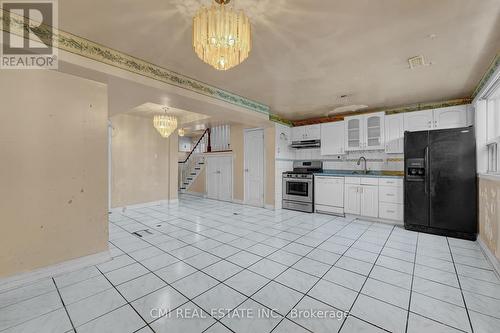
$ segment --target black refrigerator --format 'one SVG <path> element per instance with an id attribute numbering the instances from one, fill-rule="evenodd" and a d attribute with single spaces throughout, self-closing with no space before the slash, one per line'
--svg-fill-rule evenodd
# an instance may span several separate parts
<path id="1" fill-rule="evenodd" d="M 475 136 L 473 127 L 413 132 L 405 132 L 404 143 L 405 147 L 404 206 L 404 224 L 406 229 L 460 238 L 475 240 L 477 231 L 477 198 L 476 163 L 476 149 Z"/>

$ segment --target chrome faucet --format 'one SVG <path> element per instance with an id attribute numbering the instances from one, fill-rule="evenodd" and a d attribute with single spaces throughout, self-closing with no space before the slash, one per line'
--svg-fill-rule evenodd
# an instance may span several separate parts
<path id="1" fill-rule="evenodd" d="M 361 160 L 364 160 L 364 168 L 363 173 L 366 174 L 367 174 L 367 161 L 365 157 L 363 156 L 362 156 L 358 159 L 357 163 L 358 167 L 361 163 Z"/>

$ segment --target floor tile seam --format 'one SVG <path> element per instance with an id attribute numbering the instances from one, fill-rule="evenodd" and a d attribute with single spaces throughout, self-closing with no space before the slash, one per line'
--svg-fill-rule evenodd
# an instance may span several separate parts
<path id="1" fill-rule="evenodd" d="M 3 309 L 16 305 L 23 302 L 28 301 L 33 299 L 56 291 L 56 289 L 54 289 L 42 293 L 23 299 L 20 300 L 14 303 L 8 304 L 9 305 L 0 306 L 0 311 Z"/>
<path id="2" fill-rule="evenodd" d="M 14 327 L 20 326 L 26 323 L 48 315 L 52 313 L 60 310 L 64 308 L 64 306 L 62 303 L 61 306 L 46 313 L 45 313 L 38 315 L 26 320 L 22 320 L 22 321 L 15 324 L 11 326 L 0 329 L 0 332 L 3 332 L 9 329 L 16 328 Z"/>
<path id="3" fill-rule="evenodd" d="M 417 249 L 414 254 L 414 258 L 413 263 L 411 278 L 410 290 L 410 294 L 408 302 L 408 311 L 406 320 L 405 333 L 407 333 L 408 329 L 409 321 L 409 315 L 411 307 L 411 303 L 413 290 L 413 287 L 415 275 L 415 271 L 417 263 L 416 262 L 419 240 L 420 233 L 417 233 L 416 245 L 416 249 Z"/>
<path id="4" fill-rule="evenodd" d="M 467 316 L 471 330 L 471 332 L 474 332 L 474 329 L 471 318 L 470 317 L 469 311 L 465 297 L 461 286 L 461 282 L 459 278 L 454 259 L 454 256 L 452 252 L 451 255 L 450 253 L 453 264 L 453 266 L 455 271 L 455 275 L 458 282 L 458 284 L 462 298 L 465 308 Z M 446 237 L 446 240 L 449 248 L 451 252 L 451 250 L 448 237 Z"/>
<path id="5" fill-rule="evenodd" d="M 142 316 L 132 305 L 122 293 L 108 278 L 103 272 L 98 269 L 100 272 L 108 281 L 113 287 L 116 292 L 121 296 L 126 303 L 126 304 L 110 311 L 109 313 L 125 306 L 130 306 L 137 315 L 144 321 L 145 325 L 152 329 L 149 325 L 148 323 Z M 94 318 L 93 320 L 86 322 L 88 323 L 98 318 Z M 83 324 L 81 325 L 79 325 L 79 327 L 85 325 Z M 145 276 L 146 274 L 142 275 Z"/>
<path id="6" fill-rule="evenodd" d="M 366 276 L 362 286 L 361 287 L 357 293 L 357 294 L 349 309 L 348 310 L 348 316 L 347 316 L 339 329 L 339 333 L 341 331 L 355 304 L 361 294 L 361 292 L 366 284 L 370 275 L 373 270 L 375 266 L 375 264 L 380 256 L 380 253 L 371 267 L 370 270 Z M 385 247 L 385 245 L 392 234 L 395 228 L 395 224 L 393 226 L 390 233 L 385 242 L 383 247 Z M 360 237 L 362 236 L 361 234 Z"/>
<path id="7" fill-rule="evenodd" d="M 74 331 L 76 332 L 76 329 L 73 321 L 69 314 L 66 304 L 63 299 L 58 286 L 54 278 L 52 278 L 52 281 L 57 291 L 59 297 L 64 308 L 66 314 L 69 320 L 73 330 Z"/>
<path id="8" fill-rule="evenodd" d="M 195 298 L 208 291 L 223 283 L 216 279 L 214 279 L 220 283 L 218 283 L 207 290 L 193 297 L 189 297 L 173 286 L 173 283 L 171 284 L 166 281 L 160 276 L 159 276 L 153 271 L 143 265 L 139 262 L 144 268 L 161 280 L 174 290 L 184 297 L 184 298 L 188 300 L 174 309 L 172 311 L 190 302 L 201 309 L 217 322 L 221 321 L 217 319 L 212 316 L 194 301 Z M 184 263 L 194 268 L 196 271 L 176 281 L 176 282 L 181 280 L 185 278 L 198 272 L 205 274 L 211 277 L 211 276 L 204 272 L 192 266 L 187 263 Z M 154 320 L 147 325 L 154 331 L 149 325 L 156 321 L 161 319 L 161 317 Z M 246 297 L 245 301 L 249 297 L 234 289 L 232 289 Z M 133 306 L 131 305 L 133 309 L 137 312 Z M 141 317 L 143 320 L 145 319 Z"/>
<path id="9" fill-rule="evenodd" d="M 332 264 L 330 266 L 320 278 L 304 293 L 302 293 L 303 295 L 287 313 L 282 320 L 275 325 L 271 331 L 271 332 L 275 330 L 294 308 L 307 296 L 312 298 L 316 300 L 315 298 L 309 295 L 309 293 L 324 277 L 334 266 L 343 256 L 342 255 Z M 322 244 L 349 226 L 357 220 L 353 220 L 340 229 L 334 234 L 311 250 L 311 251 L 301 258 L 303 259 L 310 253 L 316 249 Z M 339 330 L 340 331 L 347 318 L 346 316 Z M 356 240 L 364 234 L 368 229 L 367 227 L 360 236 Z M 355 242 L 353 242 L 346 251 L 352 247 Z M 290 320 L 296 324 L 296 322 L 288 318 Z M 323 301 L 319 301 L 325 304 Z M 329 306 L 335 307 L 329 304 Z"/>

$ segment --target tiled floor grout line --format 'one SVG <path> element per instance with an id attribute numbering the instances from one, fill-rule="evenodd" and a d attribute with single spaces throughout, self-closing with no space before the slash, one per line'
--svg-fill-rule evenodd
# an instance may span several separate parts
<path id="1" fill-rule="evenodd" d="M 261 276 L 263 275 L 260 274 L 252 271 L 247 268 L 251 266 L 252 266 L 270 256 L 276 252 L 281 250 L 286 246 L 294 242 L 295 241 L 288 241 L 288 244 L 276 250 L 264 257 L 263 257 L 256 262 L 247 267 L 243 267 L 238 265 L 239 267 L 243 268 L 243 270 L 236 273 L 224 280 L 225 281 L 226 281 L 231 278 L 231 277 L 240 273 L 244 270 L 248 270 L 252 272 Z M 256 291 L 250 296 L 248 296 L 235 289 L 228 285 L 217 279 L 216 280 L 235 291 L 245 296 L 247 298 L 246 299 L 235 307 L 236 308 L 245 302 L 249 299 L 256 293 L 273 281 L 275 279 L 271 279 L 264 285 Z M 212 287 L 200 294 L 195 296 L 193 299 L 191 299 L 185 295 L 181 293 L 184 297 L 204 311 L 206 312 L 203 308 L 197 305 L 193 300 L 194 298 L 198 297 L 203 294 L 216 287 L 217 285 Z M 326 221 L 317 227 L 311 230 L 299 238 L 300 238 L 310 233 L 324 225 L 324 224 L 328 222 L 329 221 Z M 214 320 L 229 329 L 226 325 L 224 325 L 221 321 L 223 318 L 218 319 L 211 316 Z M 196 267 L 192 266 L 194 268 L 198 271 L 204 273 L 202 274 L 206 274 L 206 273 Z M 346 227 L 356 220 L 352 220 L 352 221 L 346 224 L 342 229 Z M 162 279 L 162 281 L 163 281 L 169 285 L 175 290 L 179 292 L 179 291 Z M 242 250 L 236 253 L 239 253 L 245 251 L 245 252 L 253 254 L 253 253 L 244 250 Z M 185 278 L 190 275 L 194 274 L 197 272 L 193 272 L 193 273 L 186 276 L 178 280 L 181 280 Z M 252 301 L 256 302 L 266 307 L 267 308 L 268 307 L 252 299 Z M 134 219 L 137 223 L 144 225 L 146 225 L 142 223 Z M 111 243 L 122 251 L 124 251 L 123 250 L 111 242 Z M 302 256 L 297 262 L 303 259 L 306 256 Z M 312 252 L 314 249 L 313 247 L 308 253 Z M 289 269 L 292 266 L 289 266 L 285 271 Z M 331 221 L 332 221 L 337 218 L 332 218 Z M 332 237 L 334 235 L 331 235 L 328 239 Z M 145 241 L 149 244 L 152 244 L 147 241 Z M 145 268 L 149 270 L 148 268 L 143 265 Z M 208 329 L 214 325 L 211 325 L 211 326 L 206 329 Z M 155 274 L 156 275 L 155 273 L 151 271 L 151 273 Z M 159 249 L 165 252 L 167 252 L 161 249 Z M 270 279 L 264 276 L 266 279 Z M 204 250 L 203 250 L 201 251 L 208 252 Z M 225 260 L 224 258 L 220 261 Z M 159 318 L 154 321 L 161 319 Z M 223 243 L 224 244 L 228 245 L 229 244 Z M 161 277 L 157 276 L 158 277 L 161 279 Z M 283 250 L 287 252 L 289 251 Z M 121 228 L 124 230 L 126 229 Z M 189 263 L 185 263 L 188 264 L 189 266 Z M 175 310 L 174 308 L 172 311 Z M 207 266 L 208 267 L 212 265 Z M 337 231 L 338 232 L 341 230 Z M 242 237 L 244 236 L 239 236 Z M 190 258 L 185 258 L 188 259 Z M 212 263 L 215 264 L 217 263 Z"/>
<path id="2" fill-rule="evenodd" d="M 52 281 L 57 291 L 57 292 L 62 304 L 68 318 L 71 324 L 73 331 L 76 332 L 76 329 L 72 319 L 71 318 L 68 311 L 66 307 L 66 305 L 61 295 L 58 287 L 53 277 L 52 280 Z"/>
<path id="3" fill-rule="evenodd" d="M 453 266 L 455 270 L 455 274 L 458 284 L 464 305 L 465 309 L 471 330 L 472 333 L 474 333 L 474 329 L 472 323 L 466 301 L 461 285 L 461 283 L 456 267 L 454 259 L 454 256 L 449 243 L 448 237 L 446 237 L 446 240 L 453 264 Z"/>
<path id="4" fill-rule="evenodd" d="M 330 236 L 315 247 L 310 250 L 307 254 L 302 256 L 295 264 L 299 261 L 306 257 L 309 259 L 317 261 L 315 259 L 309 258 L 307 256 L 309 253 L 313 251 L 318 247 L 329 239 L 334 236 L 343 229 L 348 226 L 357 221 L 361 221 L 363 220 L 353 219 L 345 225 L 339 230 Z M 287 270 L 293 266 L 292 264 L 292 266 L 288 266 L 285 270 L 273 279 L 272 279 L 263 286 L 253 293 L 249 298 L 258 303 L 266 307 L 268 307 L 255 300 L 250 297 L 254 295 L 257 293 L 271 282 L 275 282 L 281 284 L 280 282 L 276 281 L 274 281 L 278 276 L 282 274 Z M 364 232 L 356 239 L 354 241 L 344 252 L 344 254 L 340 255 L 340 256 L 337 260 L 337 261 L 342 257 L 344 256 L 345 252 L 347 252 L 359 239 L 366 231 L 370 229 L 371 226 L 373 226 L 373 222 L 370 222 L 370 225 L 368 225 Z M 319 228 L 324 225 L 324 224 L 329 222 L 330 221 L 325 221 L 325 222 L 313 229 L 309 231 L 305 234 L 301 236 L 293 241 L 289 241 L 288 245 L 289 244 L 294 243 L 299 239 L 306 236 L 307 234 L 311 233 L 315 230 Z M 264 259 L 265 259 L 277 251 L 273 251 L 275 252 L 269 254 L 265 257 L 247 267 L 245 267 L 239 266 L 243 268 L 243 270 L 248 270 L 252 272 L 262 276 L 261 274 L 254 272 L 247 268 L 254 265 L 260 261 L 261 261 Z M 387 242 L 390 236 L 390 235 L 394 229 L 395 225 L 391 228 L 391 232 L 387 237 L 385 242 Z M 378 254 L 379 257 L 384 246 L 382 246 L 382 248 Z M 322 301 L 318 300 L 311 296 L 308 296 L 314 299 L 323 303 Z M 326 273 L 325 274 L 334 266 L 332 265 L 330 265 L 330 267 Z M 234 290 L 232 287 L 224 283 L 224 284 Z M 206 291 L 204 293 L 209 291 L 210 290 L 215 287 L 215 286 Z M 142 222 L 136 221 L 136 222 L 144 225 Z M 282 250 L 286 245 L 279 249 L 277 250 Z M 233 276 L 237 274 L 241 273 L 241 271 L 239 272 L 234 274 Z M 245 302 L 246 300 L 239 304 L 238 306 Z M 310 247 L 310 246 L 303 244 L 299 243 L 299 244 L 304 245 Z M 231 278 L 232 277 L 230 277 L 223 281 L 225 281 Z M 322 278 L 321 278 L 315 283 L 319 282 Z M 244 250 L 243 251 L 251 253 L 251 252 Z M 242 238 L 244 238 L 244 236 L 239 236 Z M 328 282 L 336 284 L 335 282 Z M 260 242 L 259 243 L 266 241 L 264 240 Z M 375 264 L 376 263 L 371 264 L 374 266 Z M 298 255 L 294 253 L 293 253 L 291 254 Z M 267 279 L 268 279 L 267 277 L 263 276 L 264 277 Z M 284 251 L 288 252 L 289 251 L 283 250 Z M 206 252 L 208 251 L 202 250 Z M 381 301 L 385 303 L 387 302 Z M 293 219 L 293 216 L 292 218 L 289 219 Z M 334 219 L 330 220 L 333 221 Z M 362 250 L 364 251 L 366 251 L 367 250 Z M 357 260 L 359 260 L 360 259 L 355 259 Z M 193 268 L 197 269 L 196 267 Z M 240 292 L 236 290 L 235 290 L 235 291 Z M 296 324 L 298 323 L 293 322 Z M 364 320 L 363 320 L 363 321 L 367 322 Z M 371 323 L 370 323 L 370 324 L 374 325 Z M 183 218 L 178 218 L 181 219 Z M 343 236 L 338 236 L 341 237 Z M 193 244 L 188 244 L 191 245 Z M 348 257 L 350 256 L 345 256 Z M 199 296 L 198 294 L 197 297 Z M 181 226 L 180 228 L 182 228 Z M 188 231 L 190 231 L 189 229 Z M 343 238 L 345 238 L 344 236 Z M 348 239 L 350 239 L 349 237 Z M 178 240 L 180 240 L 179 238 Z M 226 244 L 225 242 L 224 244 Z M 359 249 L 361 250 L 363 249 Z M 329 250 L 328 252 L 330 252 Z M 290 251 L 289 253 L 291 253 Z M 187 257 L 186 259 L 188 259 Z M 356 258 L 352 258 L 354 259 Z M 193 272 L 192 274 L 194 274 Z M 184 276 L 183 278 L 185 278 Z M 218 281 L 220 281 L 219 279 Z M 347 289 L 349 289 L 348 287 Z M 300 324 L 299 326 L 301 326 Z M 378 257 L 377 258 L 378 260 Z M 373 270 L 373 267 L 372 268 Z"/>
<path id="5" fill-rule="evenodd" d="M 147 326 L 148 327 L 152 330 L 148 323 L 142 316 L 132 305 L 118 289 L 108 278 L 104 273 L 97 268 L 102 275 L 113 287 L 118 294 L 125 300 L 126 304 L 122 305 L 122 306 L 112 310 L 109 312 L 107 313 L 109 313 L 118 309 L 122 307 L 127 305 L 131 307 L 136 314 L 145 322 L 146 326 L 144 326 L 140 329 Z M 87 322 L 88 323 L 93 321 L 98 318 L 95 318 Z M 85 324 L 83 324 L 79 326 L 83 326 Z"/>
<path id="6" fill-rule="evenodd" d="M 261 290 L 272 282 L 274 282 L 296 291 L 304 295 L 294 306 L 296 306 L 307 294 L 323 277 L 335 264 L 343 255 L 340 255 L 338 259 L 336 260 L 334 264 L 328 264 L 322 263 L 331 267 L 320 277 L 312 275 L 319 280 L 305 293 L 301 291 L 296 290 L 288 286 L 286 286 L 278 281 L 276 279 L 291 268 L 296 269 L 292 267 L 303 259 L 306 258 L 311 260 L 315 260 L 306 256 L 310 254 L 310 253 L 319 248 L 323 243 L 327 241 L 334 236 L 339 232 L 352 224 L 356 219 L 349 222 L 326 239 L 313 248 L 308 252 L 300 257 L 295 263 L 288 267 L 282 272 L 272 279 L 262 287 L 253 293 L 250 297 L 253 301 L 265 306 L 265 305 L 256 300 L 251 297 L 258 293 Z M 284 314 L 282 319 L 274 326 L 271 332 L 286 318 L 286 316 L 290 311 Z M 294 323 L 304 328 L 309 331 L 308 329 L 297 323 L 291 320 Z M 316 300 L 313 296 L 308 296 L 310 297 Z M 352 242 L 351 246 L 355 243 L 356 242 Z M 305 271 L 304 273 L 311 275 Z M 320 225 L 316 230 L 321 227 Z M 298 256 L 300 255 L 294 254 Z"/>
<path id="7" fill-rule="evenodd" d="M 125 297 L 118 291 L 118 286 L 145 276 L 150 273 L 158 278 L 166 284 L 162 287 L 134 299 L 129 302 L 125 299 L 126 304 L 118 307 L 86 322 L 87 323 L 97 319 L 125 306 L 130 305 L 133 309 L 147 325 L 138 329 L 141 330 L 147 327 L 152 329 L 147 322 L 136 310 L 131 303 L 168 286 L 185 297 L 188 300 L 170 311 L 172 311 L 190 302 L 210 315 L 207 311 L 197 305 L 193 300 L 222 284 L 227 287 L 244 296 L 244 300 L 233 308 L 236 308 L 249 300 L 268 308 L 268 306 L 253 299 L 254 295 L 267 286 L 272 282 L 277 283 L 291 289 L 299 292 L 302 296 L 295 305 L 296 306 L 307 296 L 324 304 L 330 305 L 307 294 L 314 288 L 317 283 L 323 280 L 343 287 L 352 290 L 352 289 L 336 282 L 328 280 L 324 278 L 333 268 L 338 261 L 343 257 L 350 258 L 371 264 L 372 266 L 361 288 L 357 293 L 356 297 L 350 309 L 351 311 L 359 296 L 370 275 L 382 253 L 385 248 L 399 251 L 400 252 L 392 251 L 389 255 L 384 254 L 386 257 L 397 260 L 408 261 L 400 258 L 405 258 L 404 252 L 411 253 L 401 246 L 391 247 L 388 243 L 393 241 L 398 243 L 405 244 L 404 242 L 398 242 L 404 237 L 396 237 L 399 239 L 390 239 L 397 227 L 393 225 L 390 232 L 380 250 L 377 254 L 368 244 L 379 245 L 376 241 L 376 237 L 377 228 L 372 228 L 375 224 L 356 223 L 365 221 L 354 219 L 345 223 L 342 227 L 331 234 L 332 229 L 325 229 L 329 236 L 325 238 L 315 235 L 309 236 L 319 229 L 327 226 L 335 219 L 325 220 L 301 220 L 302 215 L 293 215 L 281 216 L 277 214 L 270 214 L 266 211 L 235 208 L 232 203 L 224 203 L 224 205 L 216 205 L 220 210 L 220 214 L 213 214 L 207 217 L 207 224 L 200 223 L 200 218 L 203 222 L 203 214 L 195 215 L 195 220 L 187 219 L 182 216 L 188 214 L 190 209 L 207 210 L 215 209 L 215 205 L 209 204 L 200 205 L 192 203 L 185 205 L 179 205 L 171 210 L 159 210 L 152 207 L 130 210 L 130 216 L 125 213 L 117 213 L 123 218 L 109 222 L 118 237 L 108 242 L 118 251 L 122 251 L 117 257 L 127 255 L 133 262 L 129 264 L 113 269 L 105 273 L 100 270 L 97 266 L 90 266 L 96 268 L 99 272 L 111 285 L 109 289 L 114 288 L 124 299 Z M 465 302 L 465 298 L 459 277 L 463 276 L 469 279 L 475 279 L 489 283 L 496 284 L 488 280 L 486 274 L 484 279 L 475 277 L 474 270 L 469 273 L 466 270 L 467 275 L 458 274 L 458 264 L 482 271 L 493 271 L 490 269 L 469 265 L 475 263 L 469 259 L 475 258 L 473 251 L 463 254 L 458 253 L 457 256 L 462 257 L 470 264 L 456 263 L 453 248 L 468 250 L 473 250 L 476 248 L 466 247 L 464 243 L 456 245 L 451 243 L 450 239 L 446 238 L 448 249 L 451 255 L 451 261 L 441 258 L 439 252 L 439 247 L 432 245 L 429 255 L 418 255 L 418 233 L 417 235 L 417 241 L 413 255 L 413 264 L 409 299 L 406 320 L 406 330 L 408 330 L 410 312 L 417 315 L 448 327 L 459 330 L 454 327 L 423 315 L 410 311 L 412 294 L 415 293 L 452 305 L 458 305 L 413 290 L 415 277 L 415 271 L 417 264 L 416 256 L 421 256 L 453 263 L 454 271 L 458 281 L 459 288 L 437 281 L 424 277 L 423 279 L 441 285 L 459 289 L 466 309 L 470 326 L 474 330 L 469 311 L 473 311 L 468 308 Z M 305 258 L 325 264 L 329 266 L 326 272 L 317 280 L 305 293 L 290 286 L 276 280 L 292 268 L 297 269 L 303 273 L 310 274 L 292 266 Z M 148 241 L 148 237 L 144 238 L 136 238 L 149 246 L 131 251 L 124 251 L 120 246 L 116 246 L 114 242 L 123 239 L 123 245 L 127 248 L 131 248 L 135 247 L 133 237 L 128 237 L 133 230 L 135 225 L 144 225 L 147 229 L 151 228 L 160 235 L 166 236 L 170 240 L 180 242 L 184 245 L 174 250 L 176 250 L 188 247 L 196 248 L 199 252 L 193 255 L 189 255 L 185 257 L 182 253 L 190 253 L 185 251 L 180 253 L 181 257 L 177 257 L 171 254 L 169 250 L 165 250 L 156 246 L 162 244 L 162 242 L 153 244 Z M 191 298 L 187 297 L 171 285 L 198 272 L 207 275 L 217 281 L 216 285 Z M 342 254 L 321 248 L 321 250 L 340 256 L 333 263 L 325 261 L 320 261 L 308 256 L 309 255 L 334 236 L 352 240 L 354 240 Z M 265 278 L 267 282 L 249 296 L 238 290 L 226 284 L 228 280 L 245 271 L 249 271 Z M 137 263 L 146 269 L 147 273 L 135 277 L 119 284 L 115 285 L 107 278 L 106 274 Z M 154 272 L 181 262 L 194 269 L 194 272 L 180 278 L 170 283 L 164 280 Z M 253 271 L 249 268 L 265 259 L 284 266 L 284 270 L 273 278 L 271 279 L 259 273 Z M 239 271 L 228 277 L 218 278 L 204 272 L 206 269 L 222 262 L 226 262 L 238 266 Z M 153 270 L 148 268 L 142 262 L 165 253 L 173 257 L 178 261 Z M 229 261 L 228 258 L 240 253 L 247 253 L 254 256 L 258 256 L 259 260 L 243 267 L 237 263 Z M 221 260 L 219 260 L 203 267 L 195 262 L 196 267 L 188 263 L 192 257 L 195 257 L 202 254 L 209 255 Z M 350 226 L 363 227 L 364 230 L 356 239 L 337 235 L 343 229 Z M 373 263 L 364 260 L 356 258 L 360 252 L 354 253 L 352 257 L 346 254 L 351 248 L 372 253 L 376 253 L 377 257 Z M 285 253 L 296 256 L 297 260 L 289 265 L 270 258 L 278 251 L 282 251 Z M 149 247 L 153 253 L 157 248 L 162 254 L 157 254 L 143 258 L 136 259 L 131 255 L 142 250 L 147 250 Z M 220 255 L 210 252 L 212 249 L 224 246 L 231 246 L 238 250 L 229 256 L 224 256 L 225 252 L 219 251 Z M 303 251 L 297 251 L 302 254 L 291 252 L 284 248 L 291 244 L 295 244 L 298 246 L 305 246 L 311 249 L 302 255 Z M 213 237 L 225 236 L 226 234 L 236 238 L 230 241 L 220 241 L 210 236 L 206 236 L 203 232 L 209 233 L 212 230 L 220 233 Z M 204 240 L 212 240 L 221 243 L 215 247 L 205 249 L 197 246 L 196 244 Z M 51 279 L 54 285 L 68 317 L 74 330 L 76 330 L 70 317 L 58 286 L 53 276 Z M 242 248 L 233 245 L 238 238 L 253 243 L 252 245 Z M 302 327 L 303 326 L 286 317 L 290 311 L 282 318 L 281 317 L 272 330 L 276 330 L 280 326 L 283 321 L 288 320 Z M 238 231 L 229 225 L 235 217 L 238 221 L 236 227 L 244 229 L 246 233 L 233 234 Z M 154 223 L 161 223 L 169 226 L 170 232 L 163 232 L 159 229 L 153 227 Z M 267 248 L 262 249 L 257 247 L 255 249 L 258 254 L 248 249 L 259 244 L 270 246 L 274 251 L 268 253 Z M 4 307 L 8 307 L 55 291 L 51 290 L 44 293 L 18 301 Z M 369 321 L 351 314 L 349 314 L 342 323 L 338 331 L 342 330 L 349 316 L 356 318 L 372 325 Z M 211 317 L 216 321 L 205 330 L 209 330 L 214 325 L 220 324 L 232 331 L 229 327 L 222 323 L 222 318 Z M 98 275 L 63 286 L 64 288 L 74 286 L 85 281 L 95 278 L 100 275 Z M 450 273 L 451 269 L 448 271 L 425 264 L 418 263 L 418 264 L 434 270 Z M 387 264 L 391 264 L 386 269 L 408 274 L 404 271 L 399 271 L 390 267 L 398 263 L 394 261 Z M 238 217 L 229 215 L 233 209 L 237 209 L 242 216 Z M 360 239 L 370 230 L 374 230 L 373 237 L 366 237 L 366 239 Z M 46 315 L 44 314 L 20 323 L 16 323 L 13 327 L 18 326 L 24 323 Z M 20 286 L 5 290 L 0 293 L 9 292 L 28 285 L 22 285 Z M 194 234 L 202 235 L 203 240 L 192 242 L 196 237 Z M 365 247 L 356 247 L 357 242 L 362 242 L 367 243 Z M 369 296 L 379 301 L 394 306 L 395 305 L 386 301 L 380 300 L 377 297 Z M 192 226 L 201 225 L 203 230 L 198 231 Z M 341 269 L 360 274 L 348 268 L 338 267 Z M 267 237 L 259 241 L 255 240 L 260 238 L 259 234 Z M 486 316 L 497 319 L 499 318 L 479 312 Z M 311 221 L 313 228 L 305 227 Z M 434 264 L 430 260 L 428 264 L 438 265 L 438 261 Z M 273 223 L 280 226 L 273 229 Z M 275 238 L 281 241 L 275 241 L 269 245 Z M 480 293 L 479 295 L 486 297 L 491 297 Z M 174 236 L 169 235 L 177 232 L 180 232 Z M 394 235 L 402 236 L 403 234 L 394 233 Z M 281 233 L 286 238 L 278 237 Z M 341 245 L 342 241 L 334 244 Z M 129 244 L 126 238 L 131 239 Z M 351 232 L 356 233 L 356 228 Z M 152 323 L 161 319 L 157 318 Z M 389 283 L 391 286 L 399 286 Z M 378 279 L 374 279 L 376 280 L 388 283 Z M 287 225 L 287 221 L 292 222 Z M 92 297 L 96 294 L 84 298 Z M 386 228 L 380 228 L 381 231 Z M 31 284 L 37 283 L 37 280 Z M 61 310 L 60 308 L 53 311 Z M 123 226 L 119 224 L 123 222 Z M 293 236 L 297 236 L 292 240 Z M 121 236 L 122 231 L 124 236 Z M 322 241 L 318 243 L 315 241 Z"/>
<path id="8" fill-rule="evenodd" d="M 138 263 L 147 270 L 150 272 L 146 274 L 150 273 L 154 275 L 166 284 L 167 285 L 161 288 L 159 290 L 166 287 L 167 286 L 171 288 L 183 296 L 187 301 L 179 305 L 173 309 L 168 309 L 170 313 L 180 307 L 190 302 L 201 309 L 203 310 L 201 311 L 207 312 L 202 308 L 189 297 L 176 288 L 171 284 L 166 281 L 160 276 L 159 276 L 153 271 L 152 271 L 141 263 L 137 262 Z M 163 318 L 164 316 L 157 318 L 149 323 L 146 322 L 148 327 L 154 332 L 156 332 L 150 325 L 159 320 Z M 149 295 L 150 294 L 158 290 L 152 292 L 145 295 Z M 133 309 L 137 312 L 133 306 L 131 305 Z M 139 298 L 146 296 L 144 295 Z M 145 321 L 142 317 L 141 315 L 141 318 Z M 209 313 L 206 314 L 210 315 Z M 197 294 L 196 297 L 198 296 Z"/>
<path id="9" fill-rule="evenodd" d="M 348 315 L 347 318 L 345 318 L 338 331 L 339 332 L 341 331 L 344 325 L 348 318 L 351 314 L 351 312 L 363 289 L 366 283 L 370 277 L 370 275 L 376 265 L 376 263 L 382 252 L 385 246 L 385 245 L 391 236 L 395 228 L 395 226 L 393 226 L 382 247 L 382 248 L 373 263 L 366 277 L 353 302 L 348 311 Z M 365 322 L 375 326 L 384 330 L 386 330 L 385 329 L 375 324 L 371 323 L 364 319 L 356 317 L 357 316 L 352 315 L 353 316 Z"/>
<path id="10" fill-rule="evenodd" d="M 302 293 L 303 295 L 292 308 L 292 309 L 288 311 L 280 321 L 272 328 L 271 332 L 275 330 L 292 310 L 307 296 L 312 298 L 315 300 L 325 304 L 323 301 L 317 299 L 312 296 L 308 295 L 308 294 L 324 277 L 344 255 L 359 239 L 369 228 L 369 225 L 359 237 L 355 239 L 353 243 L 349 246 L 347 248 L 342 255 L 341 254 L 334 263 L 329 266 L 328 270 L 304 293 Z M 349 226 L 358 219 L 354 219 L 324 241 L 315 248 L 316 249 L 328 240 L 345 228 Z M 290 319 L 288 319 L 296 324 L 301 325 Z M 308 254 L 315 250 L 313 248 Z M 302 259 L 306 256 L 303 257 Z"/>
<path id="11" fill-rule="evenodd" d="M 410 293 L 408 303 L 407 316 L 405 329 L 405 333 L 407 333 L 408 329 L 409 319 L 410 314 L 411 302 L 413 291 L 413 286 L 415 274 L 416 262 L 417 261 L 418 243 L 420 233 L 417 233 L 417 238 L 415 248 L 414 259 L 412 271 L 412 275 L 410 289 Z"/>

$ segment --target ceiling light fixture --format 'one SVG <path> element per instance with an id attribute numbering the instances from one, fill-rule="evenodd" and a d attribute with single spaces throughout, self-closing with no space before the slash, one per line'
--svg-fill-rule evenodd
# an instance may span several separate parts
<path id="1" fill-rule="evenodd" d="M 249 18 L 245 15 L 243 11 L 237 11 L 227 6 L 230 0 L 213 0 L 218 4 L 214 4 L 209 8 L 205 7 L 201 7 L 193 18 L 193 47 L 195 52 L 201 60 L 218 70 L 227 70 L 241 63 L 248 58 L 252 46 L 251 37 L 251 26 Z"/>
<path id="2" fill-rule="evenodd" d="M 164 108 L 164 113 L 159 115 L 155 115 L 153 119 L 153 123 L 154 127 L 160 134 L 163 138 L 167 138 L 174 132 L 177 127 L 177 118 L 173 116 L 167 114 L 167 108 Z"/>
<path id="3" fill-rule="evenodd" d="M 181 127 L 178 131 L 178 135 L 181 137 L 184 137 L 185 135 L 185 130 L 182 128 Z"/>

